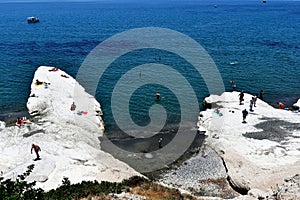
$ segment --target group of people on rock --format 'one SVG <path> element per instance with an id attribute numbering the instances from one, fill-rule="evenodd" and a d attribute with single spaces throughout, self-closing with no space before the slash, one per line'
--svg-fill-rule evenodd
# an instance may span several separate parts
<path id="1" fill-rule="evenodd" d="M 253 107 L 256 107 L 256 102 L 258 98 L 258 95 L 257 94 L 252 97 L 251 98 L 249 102 L 250 103 L 249 106 L 249 111 L 254 112 Z M 243 105 L 244 97 L 244 93 L 242 90 L 239 95 L 239 105 Z M 245 121 L 248 114 L 247 108 L 246 110 L 245 108 L 242 112 L 243 116 L 243 123 L 246 123 L 246 121 Z M 284 103 L 280 102 L 277 102 L 277 108 L 280 109 L 286 109 Z M 263 96 L 264 92 L 263 90 L 260 90 L 259 99 L 263 100 Z"/>
<path id="2" fill-rule="evenodd" d="M 249 102 L 250 103 L 249 106 L 249 110 L 250 112 L 254 112 L 253 107 L 256 107 L 256 103 L 258 98 L 258 95 L 256 94 L 253 96 L 252 96 Z M 244 99 L 244 93 L 242 90 L 239 95 L 239 105 L 243 105 Z M 246 123 L 246 118 L 248 114 L 248 112 L 246 108 L 242 111 L 243 121 L 241 122 Z M 262 100 L 263 100 L 263 93 L 264 93 L 262 89 L 260 92 L 259 98 Z"/>
<path id="3" fill-rule="evenodd" d="M 31 155 L 33 152 L 34 151 L 36 155 L 36 159 L 34 159 L 35 161 L 40 159 L 40 157 L 39 153 L 41 150 L 40 146 L 36 144 L 32 144 L 31 149 Z M 20 118 L 19 116 L 16 121 L 16 126 L 20 128 L 26 124 L 29 120 L 25 117 Z M 45 84 L 46 86 L 49 85 L 50 85 L 50 83 L 46 83 L 38 80 L 37 78 L 35 82 L 36 86 Z M 49 72 L 54 72 L 59 71 L 59 69 L 55 67 L 51 69 L 50 68 Z M 74 102 L 73 102 L 70 109 L 72 111 L 76 109 L 76 106 Z M 62 74 L 61 77 L 68 78 L 70 78 L 66 75 Z"/>
<path id="4" fill-rule="evenodd" d="M 28 123 L 30 121 L 26 118 L 28 117 L 21 117 L 23 118 L 18 117 L 16 121 L 16 125 L 19 129 L 20 128 L 26 124 L 24 123 Z"/>

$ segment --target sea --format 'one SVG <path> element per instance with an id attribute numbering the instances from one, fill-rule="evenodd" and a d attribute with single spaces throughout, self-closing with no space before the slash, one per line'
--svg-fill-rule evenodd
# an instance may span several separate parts
<path id="1" fill-rule="evenodd" d="M 282 101 L 288 108 L 300 98 L 300 1 L 274 1 L 270 0 L 265 3 L 259 0 L 245 1 L 232 1 L 228 0 L 220 1 L 194 1 L 155 0 L 151 1 L 137 1 L 43 2 L 0 2 L 0 121 L 25 114 L 27 110 L 26 103 L 30 93 L 30 86 L 36 69 L 42 65 L 58 67 L 75 78 L 82 64 L 91 51 L 102 42 L 119 33 L 137 28 L 152 27 L 167 28 L 181 33 L 191 38 L 201 45 L 211 57 L 219 70 L 226 91 L 232 91 L 230 80 L 234 80 L 237 86 L 236 90 L 254 94 L 264 91 L 264 100 L 275 107 L 277 102 Z M 192 86 L 197 96 L 200 112 L 203 99 L 210 94 L 207 86 L 201 76 L 194 78 L 193 73 L 187 65 L 185 60 L 169 52 L 153 49 L 143 49 L 126 55 L 116 61 L 115 66 L 104 81 L 98 85 L 95 95 L 102 107 L 107 130 L 114 130 L 116 123 L 112 114 L 110 97 L 116 83 L 126 69 L 149 62 L 168 65 L 172 65 L 176 69 L 185 68 L 181 72 Z M 154 104 L 155 92 L 160 91 L 162 98 L 160 104 L 166 111 L 171 113 L 169 124 L 177 123 L 180 118 L 180 111 L 176 95 L 184 95 L 184 91 L 180 94 L 175 95 L 167 88 L 154 83 L 141 88 L 137 88 L 130 100 L 131 117 L 138 125 L 147 125 L 151 120 L 149 116 L 149 108 Z M 34 16 L 40 19 L 40 23 L 30 24 L 26 22 L 28 16 Z"/>

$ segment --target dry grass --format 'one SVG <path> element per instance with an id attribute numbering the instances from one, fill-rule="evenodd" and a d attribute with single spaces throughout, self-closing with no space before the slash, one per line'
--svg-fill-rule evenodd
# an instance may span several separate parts
<path id="1" fill-rule="evenodd" d="M 182 194 L 177 190 L 175 189 L 171 189 L 158 184 L 156 183 L 148 182 L 141 185 L 131 188 L 130 192 L 134 194 L 138 194 L 139 195 L 144 196 L 148 199 L 155 200 L 170 199 L 188 199 L 192 200 L 197 199 L 190 195 L 186 195 Z"/>
<path id="2" fill-rule="evenodd" d="M 139 186 L 135 186 L 132 188 L 130 188 L 130 193 L 142 196 L 146 198 L 148 200 L 195 200 L 197 199 L 190 195 L 185 195 L 181 194 L 178 190 L 174 189 L 167 188 L 158 184 L 154 183 L 149 183 L 149 182 L 143 184 Z M 108 200 L 113 199 L 111 195 L 103 195 L 99 196 L 90 196 L 86 198 L 82 198 L 81 200 Z"/>

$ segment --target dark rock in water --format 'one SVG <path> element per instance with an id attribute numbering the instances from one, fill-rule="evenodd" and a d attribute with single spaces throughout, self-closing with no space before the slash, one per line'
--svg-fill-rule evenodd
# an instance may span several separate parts
<path id="1" fill-rule="evenodd" d="M 204 100 L 202 103 L 202 105 L 204 109 L 204 110 L 209 109 L 213 108 L 212 107 L 212 103 L 208 103 L 208 102 Z"/>
<path id="2" fill-rule="evenodd" d="M 291 105 L 291 110 L 295 111 L 299 110 L 299 106 L 293 105 L 292 107 Z"/>

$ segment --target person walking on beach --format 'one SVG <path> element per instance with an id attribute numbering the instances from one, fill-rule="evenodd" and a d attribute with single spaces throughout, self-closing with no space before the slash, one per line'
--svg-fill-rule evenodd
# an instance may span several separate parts
<path id="1" fill-rule="evenodd" d="M 244 94 L 242 90 L 239 95 L 239 103 L 240 101 L 239 105 L 242 105 L 242 103 L 244 100 Z"/>
<path id="2" fill-rule="evenodd" d="M 242 112 L 243 116 L 243 122 L 241 123 L 246 123 L 246 121 L 245 121 L 248 114 L 248 112 L 245 108 Z"/>
<path id="3" fill-rule="evenodd" d="M 36 160 L 40 159 L 39 152 L 40 150 L 41 152 L 41 149 L 38 145 L 32 144 L 31 153 L 31 155 L 33 150 L 34 150 L 36 154 L 37 158 L 34 160 Z"/>

